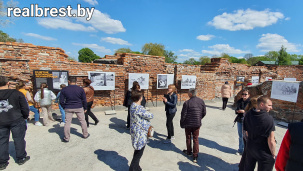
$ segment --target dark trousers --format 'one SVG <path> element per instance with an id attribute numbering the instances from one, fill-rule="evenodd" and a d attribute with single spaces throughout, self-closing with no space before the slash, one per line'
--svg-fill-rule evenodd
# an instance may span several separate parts
<path id="1" fill-rule="evenodd" d="M 26 145 L 25 136 L 27 128 L 25 120 L 23 118 L 21 119 L 8 125 L 1 125 L 0 128 L 0 164 L 3 164 L 8 162 L 9 158 L 9 140 L 10 132 L 12 132 L 12 136 L 14 141 L 15 148 L 17 161 L 26 157 L 27 155 L 26 150 L 25 152 Z"/>
<path id="2" fill-rule="evenodd" d="M 199 133 L 200 127 L 195 127 L 197 128 L 185 128 L 186 139 L 187 151 L 188 154 L 192 152 L 193 152 L 193 157 L 198 157 L 199 149 L 199 141 L 198 136 L 199 138 Z M 193 135 L 193 148 L 192 150 L 191 139 Z"/>
<path id="3" fill-rule="evenodd" d="M 246 150 L 246 154 L 244 170 L 247 171 L 254 171 L 254 169 L 257 161 L 258 163 L 258 171 L 272 171 L 274 166 L 275 160 L 272 156 L 272 155 L 266 152 L 258 150 L 256 150 L 253 148 L 247 147 Z"/>
<path id="4" fill-rule="evenodd" d="M 140 160 L 143 154 L 145 147 L 145 146 L 140 150 L 135 150 L 134 153 L 133 158 L 131 162 L 131 164 L 129 170 L 130 171 L 140 171 L 142 170 L 140 166 L 139 165 Z"/>
<path id="5" fill-rule="evenodd" d="M 225 110 L 227 105 L 228 99 L 229 98 L 222 98 L 223 104 L 222 109 Z"/>
<path id="6" fill-rule="evenodd" d="M 89 102 L 87 104 L 87 112 L 85 114 L 85 119 L 88 127 L 89 125 L 89 117 L 87 116 L 90 116 L 96 123 L 98 120 L 95 115 L 91 112 L 91 108 L 93 104 L 93 101 Z"/>
<path id="7" fill-rule="evenodd" d="M 166 125 L 168 134 L 167 139 L 171 139 L 172 136 L 174 136 L 174 132 L 173 119 L 175 115 L 175 113 L 173 114 L 169 114 L 167 110 L 166 112 L 166 116 L 167 118 Z"/>
<path id="8" fill-rule="evenodd" d="M 239 165 L 239 171 L 244 171 L 245 162 L 246 158 L 246 149 L 247 151 L 246 146 L 246 141 L 243 137 L 244 147 L 244 151 L 243 151 L 241 159 Z"/>
<path id="9" fill-rule="evenodd" d="M 130 106 L 128 106 L 128 111 L 127 122 L 127 126 L 129 129 L 130 125 Z"/>

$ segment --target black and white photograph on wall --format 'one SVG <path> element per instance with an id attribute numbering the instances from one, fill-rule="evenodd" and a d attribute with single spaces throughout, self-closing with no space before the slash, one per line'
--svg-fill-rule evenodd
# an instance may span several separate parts
<path id="1" fill-rule="evenodd" d="M 95 90 L 115 90 L 115 73 L 113 72 L 88 72 L 88 78 L 92 81 L 91 86 L 94 87 Z"/>
<path id="2" fill-rule="evenodd" d="M 141 89 L 148 89 L 149 87 L 149 74 L 139 73 L 129 73 L 129 85 L 128 83 L 129 90 L 132 86 L 134 81 L 137 81 L 139 84 Z"/>
<path id="3" fill-rule="evenodd" d="M 68 80 L 67 75 L 69 74 L 65 71 L 60 72 L 62 71 L 60 71 L 56 72 L 58 71 L 54 71 L 52 72 L 53 78 L 53 89 L 61 90 L 60 89 L 60 85 L 62 84 L 66 84 L 64 85 L 68 86 Z"/>
<path id="4" fill-rule="evenodd" d="M 251 81 L 253 85 L 258 84 L 259 84 L 259 76 L 252 76 L 252 81 Z"/>
<path id="5" fill-rule="evenodd" d="M 297 103 L 297 99 L 299 90 L 300 81 L 296 82 L 276 81 L 273 81 L 272 85 L 271 94 L 271 98 L 276 99 L 293 102 Z"/>
<path id="6" fill-rule="evenodd" d="M 168 85 L 173 84 L 174 84 L 174 74 L 158 74 L 157 77 L 157 89 L 168 89 Z"/>
<path id="7" fill-rule="evenodd" d="M 196 86 L 196 76 L 188 75 L 182 75 L 181 85 L 181 89 L 186 89 L 195 88 Z"/>
<path id="8" fill-rule="evenodd" d="M 242 82 L 243 84 L 245 80 L 245 76 L 237 76 L 236 81 L 236 86 L 241 86 L 242 84 Z"/>

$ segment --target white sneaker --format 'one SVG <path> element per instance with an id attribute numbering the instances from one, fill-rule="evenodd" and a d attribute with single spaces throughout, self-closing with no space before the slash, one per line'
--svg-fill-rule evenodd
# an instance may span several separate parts
<path id="1" fill-rule="evenodd" d="M 60 126 L 64 126 L 66 124 L 64 122 L 60 122 L 59 125 Z"/>
<path id="2" fill-rule="evenodd" d="M 167 139 L 162 143 L 166 144 L 170 144 L 171 142 L 171 140 L 170 139 Z"/>
<path id="3" fill-rule="evenodd" d="M 171 136 L 171 140 L 174 140 L 176 138 L 173 136 Z"/>
<path id="4" fill-rule="evenodd" d="M 35 126 L 43 126 L 39 121 L 35 123 Z"/>

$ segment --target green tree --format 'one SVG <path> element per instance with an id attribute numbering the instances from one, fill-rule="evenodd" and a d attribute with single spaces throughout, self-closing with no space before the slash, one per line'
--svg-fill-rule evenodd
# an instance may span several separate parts
<path id="1" fill-rule="evenodd" d="M 148 55 L 160 56 L 164 56 L 165 54 L 165 46 L 161 44 L 155 43 L 146 43 L 142 48 L 142 53 Z"/>
<path id="2" fill-rule="evenodd" d="M 184 61 L 183 64 L 195 65 L 199 65 L 200 63 L 201 62 L 197 61 L 193 58 L 189 58 L 189 59 Z"/>
<path id="3" fill-rule="evenodd" d="M 11 37 L 7 34 L 0 30 L 0 42 L 16 42 L 16 39 Z"/>
<path id="4" fill-rule="evenodd" d="M 270 59 L 272 61 L 277 61 L 279 56 L 279 53 L 276 51 L 270 51 L 266 53 L 265 56 L 266 57 Z"/>
<path id="5" fill-rule="evenodd" d="M 178 56 L 174 55 L 175 54 L 171 51 L 166 50 L 164 51 L 165 61 L 167 63 L 176 63 L 177 57 Z"/>
<path id="6" fill-rule="evenodd" d="M 82 49 L 78 51 L 79 56 L 78 57 L 79 62 L 89 63 L 95 60 L 96 59 L 100 59 L 100 57 L 94 53 L 91 49 L 87 48 L 82 48 Z"/>
<path id="7" fill-rule="evenodd" d="M 120 48 L 116 50 L 115 53 L 132 53 L 132 50 L 129 48 Z"/>
<path id="8" fill-rule="evenodd" d="M 256 64 L 257 62 L 262 61 L 271 61 L 273 60 L 268 57 L 264 56 L 259 56 L 257 57 L 252 57 L 247 60 L 247 64 L 251 65 L 252 66 Z"/>
<path id="9" fill-rule="evenodd" d="M 199 58 L 200 65 L 205 65 L 207 63 L 211 63 L 211 59 L 207 56 L 203 56 Z"/>
<path id="10" fill-rule="evenodd" d="M 289 57 L 287 51 L 286 53 L 286 49 L 282 44 L 282 46 L 279 52 L 278 61 L 279 65 L 291 65 L 291 61 Z"/>

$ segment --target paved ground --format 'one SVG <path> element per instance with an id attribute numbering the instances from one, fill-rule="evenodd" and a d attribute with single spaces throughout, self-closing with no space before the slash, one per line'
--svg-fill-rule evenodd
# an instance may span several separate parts
<path id="1" fill-rule="evenodd" d="M 74 171 L 79 171 L 88 170 L 93 171 L 98 170 L 107 171 L 111 170 L 122 171 L 127 171 L 132 158 L 133 152 L 129 131 L 125 129 L 127 111 L 123 110 L 117 110 L 117 115 L 105 115 L 101 108 L 95 108 L 94 111 L 100 122 L 97 126 L 91 125 L 89 129 L 91 136 L 87 139 L 81 139 L 82 135 L 78 120 L 74 117 L 71 132 L 71 139 L 69 143 L 63 143 L 59 140 L 63 135 L 63 127 L 60 127 L 57 122 L 48 127 L 40 127 L 30 124 L 26 135 L 27 147 L 27 153 L 31 156 L 31 160 L 21 166 L 17 165 L 14 161 L 15 156 L 14 147 L 12 140 L 10 142 L 10 150 L 11 158 L 10 163 L 6 170 L 17 171 L 51 171 L 55 170 Z M 179 125 L 181 106 L 178 106 L 178 111 L 174 119 L 175 133 L 176 138 L 172 144 L 163 144 L 163 141 L 166 137 L 166 129 L 165 125 L 166 119 L 163 106 L 155 107 L 150 107 L 151 111 L 155 116 L 152 123 L 156 131 L 155 136 L 146 147 L 140 164 L 143 170 L 152 171 L 174 171 L 179 170 L 186 171 L 205 170 L 228 171 L 235 171 L 240 160 L 240 156 L 235 155 L 238 145 L 237 128 L 232 126 L 235 115 L 233 110 L 230 107 L 232 103 L 229 103 L 229 107 L 224 111 L 220 110 L 221 102 L 207 102 L 207 116 L 202 120 L 203 124 L 199 135 L 200 151 L 197 164 L 194 164 L 191 159 L 182 154 L 182 150 L 186 148 L 185 141 L 185 135 L 184 131 Z M 276 126 L 276 138 L 278 142 L 277 151 L 287 129 Z"/>

